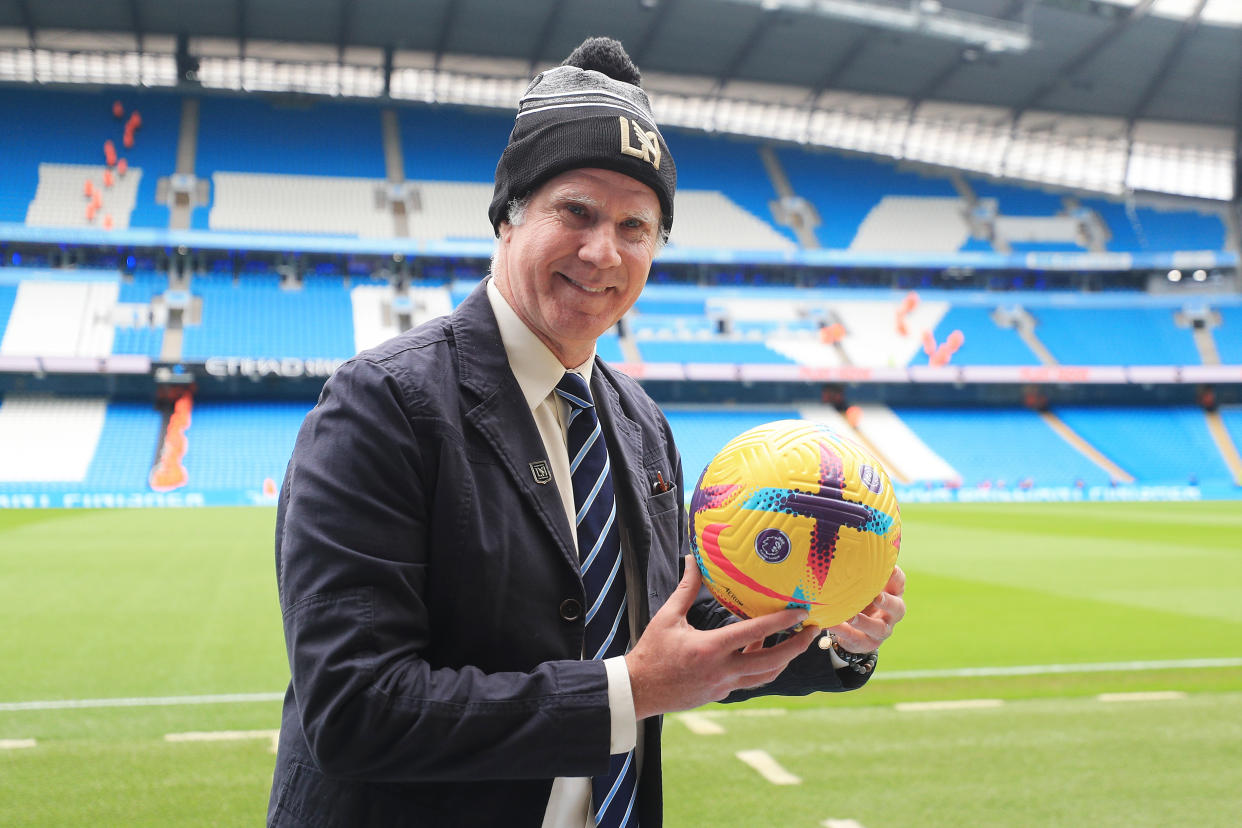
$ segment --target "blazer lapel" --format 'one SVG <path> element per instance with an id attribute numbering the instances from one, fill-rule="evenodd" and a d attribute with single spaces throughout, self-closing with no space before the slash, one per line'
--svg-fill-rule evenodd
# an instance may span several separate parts
<path id="1" fill-rule="evenodd" d="M 482 282 L 453 314 L 451 321 L 458 361 L 460 382 L 465 389 L 473 392 L 478 401 L 466 411 L 465 417 L 483 436 L 490 450 L 544 526 L 567 562 L 577 569 L 575 547 L 557 488 L 543 473 L 548 470 L 546 450 L 517 382 L 512 373 L 485 289 L 486 282 Z"/>

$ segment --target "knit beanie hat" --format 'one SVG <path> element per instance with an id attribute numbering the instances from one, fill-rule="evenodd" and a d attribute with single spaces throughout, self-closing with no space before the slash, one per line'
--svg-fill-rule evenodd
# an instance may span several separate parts
<path id="1" fill-rule="evenodd" d="M 545 181 L 569 170 L 581 168 L 603 168 L 625 174 L 652 188 L 660 202 L 665 233 L 671 229 L 676 178 L 675 164 L 652 116 L 649 99 L 640 85 L 641 75 L 620 43 L 610 38 L 588 38 L 560 66 L 536 75 L 521 99 L 511 135 L 496 168 L 494 196 L 487 213 L 498 236 L 500 223 L 507 219 L 509 201 L 527 196 Z"/>

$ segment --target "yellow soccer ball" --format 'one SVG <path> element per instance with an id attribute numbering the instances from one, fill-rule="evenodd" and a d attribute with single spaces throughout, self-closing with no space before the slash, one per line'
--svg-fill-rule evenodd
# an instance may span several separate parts
<path id="1" fill-rule="evenodd" d="M 807 623 L 827 628 L 852 618 L 882 591 L 897 561 L 901 537 L 900 511 L 888 473 L 867 449 L 820 424 L 804 420 L 779 420 L 749 430 L 732 439 L 706 466 L 693 493 L 690 510 L 691 545 L 705 584 L 720 603 L 741 618 L 756 617 L 790 607 L 805 607 L 810 613 Z"/>

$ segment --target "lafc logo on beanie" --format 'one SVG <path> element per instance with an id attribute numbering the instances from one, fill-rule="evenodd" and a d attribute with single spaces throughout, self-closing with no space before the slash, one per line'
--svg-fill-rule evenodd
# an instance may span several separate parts
<path id="1" fill-rule="evenodd" d="M 646 132 L 638 121 L 631 122 L 624 116 L 619 116 L 621 136 L 621 143 L 620 150 L 622 154 L 636 157 L 648 162 L 657 170 L 660 166 L 661 154 L 658 133 L 654 131 Z M 636 149 L 630 142 L 631 127 L 639 145 Z"/>

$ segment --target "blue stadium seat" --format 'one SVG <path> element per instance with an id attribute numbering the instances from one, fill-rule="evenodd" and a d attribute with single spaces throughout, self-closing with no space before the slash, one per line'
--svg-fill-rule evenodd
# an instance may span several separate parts
<path id="1" fill-rule="evenodd" d="M 104 142 L 110 138 L 130 166 L 144 170 L 130 222 L 131 227 L 168 227 L 169 209 L 155 200 L 158 178 L 174 173 L 180 120 L 180 96 L 168 92 L 133 89 L 80 92 L 41 87 L 0 89 L 0 107 L 22 128 L 0 130 L 0 172 L 5 186 L 0 187 L 0 222 L 24 223 L 38 184 L 38 163 L 104 165 Z M 122 147 L 124 123 L 112 116 L 112 101 L 120 99 L 127 112 L 137 109 L 143 118 L 132 149 Z"/>
<path id="2" fill-rule="evenodd" d="M 2 341 L 4 332 L 7 326 L 16 298 L 18 285 L 0 284 L 0 341 Z"/>
<path id="3" fill-rule="evenodd" d="M 894 407 L 894 411 L 923 441 L 961 474 L 963 486 L 975 486 L 985 482 L 995 485 L 1002 481 L 1011 488 L 1028 478 L 1037 486 L 1070 486 L 1080 479 L 1088 485 L 1109 483 L 1108 474 L 1072 447 L 1043 422 L 1036 412 L 1019 408 L 974 409 Z"/>
<path id="4" fill-rule="evenodd" d="M 801 418 L 794 409 L 748 409 L 744 408 L 709 411 L 668 406 L 664 410 L 682 458 L 687 496 L 692 492 L 699 476 L 708 463 L 723 446 L 743 431 L 776 420 Z"/>
<path id="5" fill-rule="evenodd" d="M 774 224 L 769 202 L 778 198 L 754 142 L 681 130 L 666 130 L 666 138 L 677 161 L 678 190 L 715 190 L 723 193 L 748 212 L 771 225 L 776 231 L 795 243 L 796 238 L 790 229 Z"/>
<path id="6" fill-rule="evenodd" d="M 1057 408 L 1056 412 L 1071 428 L 1142 483 L 1166 485 L 1186 485 L 1192 478 L 1202 483 L 1231 481 L 1229 472 L 1209 432 L 1203 410 L 1188 406 L 1156 406 L 1143 408 L 1108 406 L 1089 407 L 1066 406 Z"/>
<path id="7" fill-rule="evenodd" d="M 83 480 L 79 482 L 0 483 L 0 493 L 37 491 L 52 494 L 71 492 L 107 492 L 124 493 L 148 491 L 148 475 L 157 457 L 162 415 L 150 402 L 113 401 L 108 404 L 96 451 Z"/>
<path id="8" fill-rule="evenodd" d="M 645 362 L 708 363 L 795 364 L 793 360 L 761 343 L 720 339 L 706 340 L 640 340 L 636 344 Z"/>
<path id="9" fill-rule="evenodd" d="M 992 309 L 988 307 L 970 306 L 951 306 L 934 331 L 937 342 L 943 342 L 953 330 L 961 330 L 965 341 L 961 348 L 952 358 L 953 363 L 964 365 L 1038 365 L 1039 360 L 1014 329 L 1001 329 L 991 318 Z M 929 361 L 927 354 L 920 348 L 910 362 L 911 365 L 927 365 Z"/>
<path id="10" fill-rule="evenodd" d="M 915 173 L 898 170 L 894 164 L 858 157 L 848 157 L 827 152 L 814 152 L 784 146 L 775 152 L 795 193 L 814 203 L 823 222 L 816 230 L 817 239 L 824 248 L 846 249 L 850 246 L 863 220 L 874 206 L 886 195 L 953 197 L 957 194 L 948 178 L 922 176 Z M 728 164 L 722 162 L 721 171 L 730 170 Z M 700 163 L 696 155 L 693 164 Z"/>
<path id="11" fill-rule="evenodd" d="M 247 274 L 236 282 L 227 274 L 200 274 L 192 281 L 192 292 L 202 298 L 202 325 L 185 327 L 182 355 L 186 360 L 199 360 L 211 357 L 280 357 L 347 359 L 355 353 L 351 298 L 341 279 L 334 277 L 307 277 L 301 290 L 282 290 L 276 274 Z"/>
<path id="12" fill-rule="evenodd" d="M 190 428 L 187 432 L 188 448 L 184 463 L 189 477 L 188 489 L 194 491 L 244 490 L 261 492 L 265 479 L 271 479 L 277 486 L 281 483 L 301 422 L 314 405 L 313 401 L 199 401 L 194 405 Z"/>
<path id="13" fill-rule="evenodd" d="M 1222 324 L 1213 330 L 1213 335 L 1221 362 L 1225 364 L 1242 365 L 1242 306 L 1229 306 L 1219 308 Z"/>
<path id="14" fill-rule="evenodd" d="M 1061 364 L 1076 365 L 1195 365 L 1201 361 L 1190 330 L 1174 325 L 1174 308 L 1092 308 L 1074 309 L 1043 307 L 1031 310 L 1037 322 L 1035 333 Z"/>

